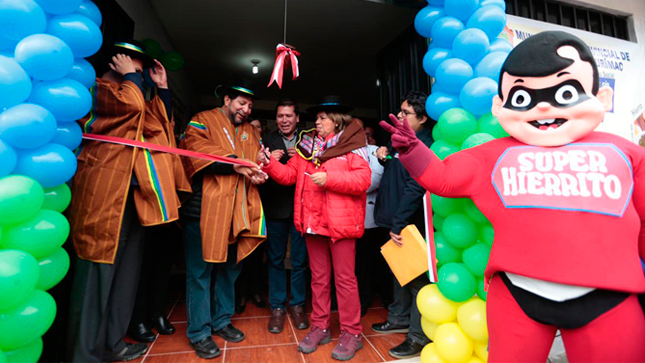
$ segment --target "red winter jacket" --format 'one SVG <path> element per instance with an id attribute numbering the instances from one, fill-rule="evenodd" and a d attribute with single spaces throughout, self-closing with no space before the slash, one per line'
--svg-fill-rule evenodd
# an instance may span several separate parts
<path id="1" fill-rule="evenodd" d="M 268 166 L 263 169 L 273 180 L 282 185 L 291 185 L 296 184 L 294 203 L 294 223 L 297 230 L 303 234 L 307 233 L 331 237 L 332 241 L 349 238 L 360 238 L 364 232 L 364 228 L 366 201 L 366 192 L 371 182 L 371 171 L 367 162 L 360 156 L 351 152 L 344 155 L 325 161 L 320 167 L 316 167 L 314 163 L 306 160 L 299 155 L 292 157 L 287 164 L 282 164 L 272 158 Z M 312 182 L 309 176 L 317 172 L 327 172 L 327 181 L 325 187 L 320 187 Z"/>

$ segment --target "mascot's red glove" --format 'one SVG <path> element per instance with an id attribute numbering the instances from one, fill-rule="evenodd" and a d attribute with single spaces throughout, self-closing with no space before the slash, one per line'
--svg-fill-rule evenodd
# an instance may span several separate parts
<path id="1" fill-rule="evenodd" d="M 420 177 L 430 163 L 433 157 L 433 153 L 425 144 L 420 141 L 406 119 L 401 122 L 394 114 L 389 115 L 391 121 L 394 126 L 385 121 L 380 122 L 381 127 L 391 134 L 392 145 L 399 153 L 399 158 L 413 178 Z"/>

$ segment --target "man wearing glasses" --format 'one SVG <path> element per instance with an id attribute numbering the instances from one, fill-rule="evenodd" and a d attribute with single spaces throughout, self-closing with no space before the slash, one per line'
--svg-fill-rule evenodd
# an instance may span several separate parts
<path id="1" fill-rule="evenodd" d="M 402 228 L 414 223 L 422 234 L 425 230 L 423 207 L 423 198 L 425 191 L 410 175 L 398 158 L 398 153 L 389 142 L 388 147 L 382 147 L 377 150 L 377 156 L 381 163 L 385 165 L 385 169 L 377 196 L 375 211 L 375 221 L 378 226 L 389 229 L 390 238 L 398 245 L 404 244 L 400 235 Z M 403 287 L 394 278 L 393 289 L 394 302 L 388 306 L 389 312 L 387 322 L 372 324 L 372 330 L 381 334 L 407 333 L 405 341 L 399 345 L 389 350 L 391 356 L 401 359 L 419 355 L 422 349 L 429 341 L 423 332 L 421 326 L 421 317 L 415 300 L 420 289 L 429 283 L 427 275 L 423 274 Z M 436 122 L 427 115 L 425 108 L 427 95 L 421 92 L 412 91 L 406 95 L 397 116 L 399 121 L 407 120 L 419 139 L 429 147 L 432 143 L 432 127 Z"/>

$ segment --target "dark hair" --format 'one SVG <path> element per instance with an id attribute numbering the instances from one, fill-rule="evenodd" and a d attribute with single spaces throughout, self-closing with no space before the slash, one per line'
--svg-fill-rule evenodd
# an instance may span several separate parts
<path id="1" fill-rule="evenodd" d="M 247 119 L 248 122 L 251 122 L 256 120 L 262 122 L 259 117 L 258 117 L 254 115 L 249 115 Z"/>
<path id="2" fill-rule="evenodd" d="M 407 93 L 401 102 L 407 101 L 408 104 L 412 107 L 419 118 L 424 116 L 430 121 L 431 119 L 428 115 L 425 108 L 426 102 L 428 96 L 424 93 L 419 91 L 412 91 Z M 423 126 L 429 126 L 430 122 L 426 122 Z"/>
<path id="3" fill-rule="evenodd" d="M 574 61 L 568 58 L 564 58 L 557 54 L 557 50 L 561 47 L 566 46 L 571 46 L 576 49 L 579 54 L 581 60 L 591 64 L 593 71 L 593 83 L 592 94 L 596 95 L 599 88 L 599 76 L 596 63 L 590 50 L 584 42 L 579 38 L 569 33 L 561 31 L 546 31 L 534 35 L 525 40 L 513 49 L 505 61 L 500 71 L 498 94 L 502 99 L 501 87 L 503 76 L 505 72 L 513 76 L 526 77 L 543 77 L 554 74 L 572 65 Z"/>
<path id="4" fill-rule="evenodd" d="M 292 106 L 294 107 L 294 113 L 299 116 L 299 108 L 298 103 L 288 98 L 284 98 L 280 100 L 279 100 L 276 106 L 276 113 L 279 107 Z"/>

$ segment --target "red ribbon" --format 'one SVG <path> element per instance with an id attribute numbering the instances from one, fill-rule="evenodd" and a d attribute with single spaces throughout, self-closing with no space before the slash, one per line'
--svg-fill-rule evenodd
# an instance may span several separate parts
<path id="1" fill-rule="evenodd" d="M 95 141 L 105 142 L 135 147 L 143 148 L 156 151 L 174 154 L 182 156 L 207 160 L 221 163 L 244 166 L 251 167 L 255 167 L 255 165 L 244 160 L 239 159 L 214 155 L 171 147 L 150 143 L 116 137 L 101 135 L 83 133 L 83 139 Z"/>
<path id="2" fill-rule="evenodd" d="M 299 74 L 298 61 L 297 57 L 301 54 L 292 46 L 280 43 L 276 48 L 276 58 L 274 67 L 268 87 L 275 81 L 279 88 L 281 89 L 284 70 L 284 67 L 290 63 L 292 68 L 293 80 L 299 79 Z"/>

